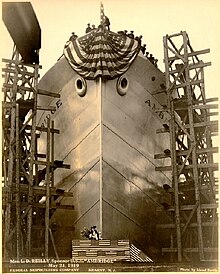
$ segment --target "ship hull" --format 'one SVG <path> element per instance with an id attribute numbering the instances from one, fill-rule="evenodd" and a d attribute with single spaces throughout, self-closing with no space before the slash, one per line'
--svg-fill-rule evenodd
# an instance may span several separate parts
<path id="1" fill-rule="evenodd" d="M 55 186 L 73 192 L 73 197 L 63 198 L 60 203 L 74 205 L 75 211 L 57 209 L 51 219 L 51 224 L 55 223 L 60 226 L 74 227 L 73 231 L 56 231 L 54 236 L 59 256 L 71 256 L 71 239 L 80 238 L 80 231 L 85 227 L 96 225 L 104 239 L 129 239 L 146 252 L 149 257 L 157 260 L 160 256 L 161 246 L 167 246 L 169 240 L 167 235 L 157 234 L 156 225 L 167 221 L 168 217 L 161 210 L 165 195 L 163 184 L 170 184 L 170 174 L 154 170 L 156 166 L 169 164 L 169 160 L 155 160 L 154 155 L 170 147 L 168 134 L 156 134 L 156 130 L 162 127 L 168 120 L 166 114 L 159 111 L 162 105 L 166 104 L 165 96 L 160 92 L 165 83 L 164 75 L 143 56 L 139 55 L 126 73 L 121 77 L 126 79 L 126 87 L 120 86 L 121 82 L 117 79 L 111 80 L 101 80 L 100 78 L 81 82 L 86 84 L 86 93 L 81 98 L 77 85 L 77 80 L 82 78 L 72 69 L 64 58 L 60 59 L 46 74 L 39 83 L 39 88 L 55 92 L 60 92 L 61 98 L 41 102 L 41 104 L 56 106 L 56 111 L 50 114 L 60 132 L 55 138 L 55 158 L 71 165 L 71 170 L 61 169 L 55 171 Z M 45 124 L 47 113 L 43 113 L 38 118 L 39 125 Z M 39 144 L 40 152 L 45 152 L 45 143 L 43 137 Z M 124 94 L 120 95 L 120 88 L 124 89 Z"/>

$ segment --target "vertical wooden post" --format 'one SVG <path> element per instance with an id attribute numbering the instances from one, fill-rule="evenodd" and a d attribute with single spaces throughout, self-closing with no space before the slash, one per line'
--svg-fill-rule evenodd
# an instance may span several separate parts
<path id="1" fill-rule="evenodd" d="M 51 135 L 51 162 L 53 166 L 54 164 L 54 132 L 52 132 Z M 54 167 L 52 167 L 51 172 L 51 186 L 54 187 Z M 54 129 L 54 119 L 52 122 L 52 129 Z"/>
<path id="2" fill-rule="evenodd" d="M 19 132 L 19 106 L 20 105 L 16 104 L 16 182 L 15 180 L 16 186 L 16 240 L 17 246 L 16 244 L 17 252 L 17 259 L 20 259 L 20 237 L 21 231 L 20 227 L 21 221 L 20 199 L 20 156 L 19 158 L 20 151 Z"/>
<path id="3" fill-rule="evenodd" d="M 38 163 L 37 165 L 38 158 L 38 154 L 37 156 L 38 152 L 38 136 L 36 136 L 35 143 L 35 157 L 34 157 L 36 162 L 35 167 L 35 178 L 34 182 L 35 181 L 34 183 L 37 187 L 39 183 L 38 180 L 38 175 L 37 177 L 38 171 Z"/>
<path id="4" fill-rule="evenodd" d="M 167 37 L 168 36 L 164 37 L 164 54 L 165 58 L 166 74 L 166 83 L 168 98 L 168 103 L 167 101 L 169 112 L 170 110 L 170 121 L 169 125 L 170 131 L 171 156 L 172 174 L 172 181 L 174 190 L 175 212 L 176 237 L 177 239 L 177 250 L 178 262 L 182 261 L 181 235 L 180 218 L 179 205 L 179 201 L 178 178 L 178 174 L 176 156 L 176 144 L 175 123 L 175 118 L 173 101 L 172 94 L 172 89 L 170 89 L 169 69 L 168 50 Z"/>
<path id="5" fill-rule="evenodd" d="M 34 70 L 34 90 L 33 94 L 34 104 L 32 112 L 33 115 L 32 120 L 31 134 L 30 155 L 29 178 L 29 188 L 28 199 L 29 209 L 27 219 L 27 256 L 31 258 L 31 244 L 32 226 L 32 222 L 33 206 L 32 208 L 33 200 L 33 188 L 34 170 L 35 154 L 36 130 L 36 122 L 37 102 L 37 91 L 38 73 L 39 65 L 35 65 Z"/>
<path id="6" fill-rule="evenodd" d="M 47 163 L 46 168 L 46 200 L 45 219 L 45 258 L 48 258 L 49 254 L 48 255 L 49 247 L 49 215 L 50 197 L 50 123 L 50 117 L 48 117 L 47 120 L 47 144 L 46 161 Z"/>
<path id="7" fill-rule="evenodd" d="M 10 128 L 9 147 L 9 159 L 7 176 L 8 178 L 7 182 L 8 192 L 7 199 L 8 199 L 6 207 L 5 216 L 5 225 L 4 246 L 4 257 L 6 258 L 10 255 L 8 252 L 9 246 L 8 239 L 10 234 L 11 222 L 11 204 L 12 194 L 11 189 L 13 181 L 14 169 L 14 160 L 15 158 L 13 152 L 13 144 L 15 136 L 15 130 L 16 110 L 16 106 L 14 105 L 16 101 L 17 87 L 18 75 L 18 71 L 16 68 L 17 64 L 18 66 L 19 58 L 19 54 L 16 48 L 15 49 L 15 65 L 14 80 L 12 89 L 10 91 L 10 100 L 12 105 L 11 107 L 10 120 L 11 118 L 10 124 L 11 124 Z"/>
<path id="8" fill-rule="evenodd" d="M 216 194 L 215 187 L 215 182 L 213 170 L 210 168 L 208 168 L 207 173 L 207 174 L 209 177 L 209 187 L 212 193 L 212 201 L 214 204 L 216 199 L 215 194 Z M 214 225 L 215 220 L 216 222 L 216 209 L 213 209 L 212 211 L 213 217 L 212 219 L 213 225 L 210 229 L 211 239 L 211 245 L 212 247 L 216 245 L 215 244 L 216 239 L 215 235 L 217 235 L 216 229 L 217 229 Z M 203 81 L 203 82 L 200 86 L 201 88 L 201 92 L 203 103 L 206 104 L 205 88 L 204 84 L 204 69 L 201 69 L 201 77 Z M 209 129 L 205 131 L 205 136 L 207 149 L 212 147 L 211 133 Z M 213 163 L 213 154 L 207 151 L 208 163 Z M 203 114 L 204 116 L 204 120 L 206 121 L 210 121 L 210 117 L 208 115 L 208 110 L 204 110 Z M 211 259 L 212 257 L 215 254 L 211 254 Z"/>
<path id="9" fill-rule="evenodd" d="M 50 235 L 54 250 L 56 257 L 56 259 L 59 259 L 58 253 L 56 247 L 54 239 L 51 228 L 49 228 Z"/>
<path id="10" fill-rule="evenodd" d="M 187 46 L 188 42 L 188 38 L 185 31 L 184 33 L 183 31 L 184 54 L 184 62 L 186 66 L 185 72 L 186 84 L 187 99 L 188 109 L 189 124 L 190 132 L 190 137 L 191 135 L 193 141 L 191 141 L 190 145 L 192 148 L 192 152 L 193 176 L 195 192 L 195 199 L 197 204 L 198 202 L 197 213 L 198 237 L 199 250 L 200 260 L 203 260 L 204 258 L 203 240 L 202 233 L 202 228 L 201 211 L 200 192 L 199 177 L 198 173 L 196 149 L 196 141 L 194 129 L 193 110 L 192 94 L 191 90 L 190 79 L 189 71 L 188 54 L 188 48 Z"/>

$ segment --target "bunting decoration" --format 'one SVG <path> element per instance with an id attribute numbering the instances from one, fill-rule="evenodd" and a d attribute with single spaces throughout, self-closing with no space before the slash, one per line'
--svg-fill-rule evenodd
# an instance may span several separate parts
<path id="1" fill-rule="evenodd" d="M 64 50 L 64 55 L 70 65 L 78 74 L 86 79 L 94 79 L 100 76 L 100 77 L 108 79 L 114 79 L 127 71 L 139 52 L 141 47 L 141 42 L 130 38 L 124 34 L 117 34 L 109 30 L 110 21 L 106 27 L 106 20 L 107 18 L 104 13 L 104 7 L 101 2 L 100 9 L 100 24 L 97 29 L 94 29 L 82 37 L 70 39 L 66 44 Z"/>
<path id="2" fill-rule="evenodd" d="M 140 49 L 140 41 L 130 38 L 125 35 L 121 34 L 117 34 L 108 30 L 102 24 L 98 28 L 79 38 L 67 42 L 64 49 L 64 55 L 68 61 L 70 65 L 78 74 L 86 79 L 94 79 L 100 76 L 107 79 L 113 79 L 119 76 L 127 71 L 129 67 L 135 59 Z"/>

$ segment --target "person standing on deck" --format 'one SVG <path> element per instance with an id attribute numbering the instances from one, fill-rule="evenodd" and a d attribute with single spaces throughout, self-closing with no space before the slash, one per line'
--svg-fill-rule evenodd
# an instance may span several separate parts
<path id="1" fill-rule="evenodd" d="M 110 21 L 108 17 L 106 15 L 105 17 L 105 23 L 104 23 L 108 30 L 110 31 Z"/>
<path id="2" fill-rule="evenodd" d="M 88 23 L 87 26 L 86 31 L 84 32 L 88 33 L 93 29 L 90 27 L 90 23 Z"/>

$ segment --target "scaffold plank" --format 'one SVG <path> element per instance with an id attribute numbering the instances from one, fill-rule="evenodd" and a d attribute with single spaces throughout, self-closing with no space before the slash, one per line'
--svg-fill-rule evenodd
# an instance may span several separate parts
<path id="1" fill-rule="evenodd" d="M 37 106 L 37 110 L 50 111 L 56 111 L 56 107 L 52 106 Z"/>
<path id="2" fill-rule="evenodd" d="M 75 209 L 73 205 L 67 205 L 59 204 L 53 203 L 55 204 L 50 204 L 49 209 L 58 209 L 73 210 Z M 32 203 L 32 208 L 44 208 L 45 210 L 46 206 L 45 203 Z M 29 206 L 28 202 L 21 202 L 20 205 L 22 209 L 27 208 L 28 204 Z M 2 203 L 3 207 L 7 206 L 6 205 L 6 203 L 4 200 Z M 16 205 L 15 201 L 12 201 L 11 204 L 13 206 L 15 206 Z"/>
<path id="3" fill-rule="evenodd" d="M 156 132 L 157 134 L 164 133 L 169 133 L 170 132 L 169 128 L 160 128 L 162 129 L 157 129 Z"/>
<path id="4" fill-rule="evenodd" d="M 175 228 L 175 224 L 174 223 L 170 223 L 168 224 L 159 224 L 158 223 L 157 228 L 168 229 L 173 229 Z M 202 222 L 202 226 L 205 227 L 210 227 L 214 226 L 216 227 L 218 226 L 218 222 L 213 222 L 209 221 L 211 222 Z M 198 223 L 191 223 L 190 222 L 189 227 L 194 228 L 198 227 Z M 181 223 L 181 227 L 184 227 L 184 223 Z"/>
<path id="5" fill-rule="evenodd" d="M 47 91 L 42 89 L 38 89 L 38 91 L 37 91 L 39 95 L 43 95 L 57 98 L 60 98 L 60 94 L 58 93 Z"/>
<path id="6" fill-rule="evenodd" d="M 201 149 L 196 149 L 196 152 L 199 156 L 199 154 L 210 153 L 218 153 L 219 150 L 218 147 L 213 147 L 209 148 Z M 169 158 L 170 156 L 170 154 L 162 153 L 160 154 L 156 154 L 154 157 L 154 159 L 158 159 Z M 184 156 L 188 154 L 188 150 L 177 150 L 176 152 L 177 156 Z"/>
<path id="7" fill-rule="evenodd" d="M 46 132 L 47 130 L 47 128 L 45 127 L 36 126 L 36 130 L 38 130 L 42 132 Z M 58 134 L 61 132 L 57 129 L 52 129 L 51 127 L 51 132 Z M 26 125 L 25 128 L 30 130 L 31 129 L 31 125 Z"/>
<path id="8" fill-rule="evenodd" d="M 193 109 L 218 109 L 218 104 L 207 104 L 203 105 L 195 105 L 194 104 Z"/>
<path id="9" fill-rule="evenodd" d="M 19 71 L 15 68 L 14 69 L 12 68 L 2 68 L 2 71 L 6 73 L 12 73 L 14 74 Z M 19 72 L 19 74 L 24 74 L 28 76 L 33 77 L 35 76 L 35 73 L 33 72 L 24 71 L 26 72 L 21 71 L 23 72 Z M 39 73 L 37 77 L 40 77 Z"/>
<path id="10" fill-rule="evenodd" d="M 201 68 L 209 66 L 211 66 L 211 62 L 207 62 L 205 63 L 201 62 L 201 63 L 194 64 L 190 64 L 189 66 L 189 70 L 195 69 L 197 68 Z M 179 73 L 179 70 L 177 69 L 173 70 L 172 71 L 171 69 L 170 74 L 175 75 L 173 74 Z"/>
<path id="11" fill-rule="evenodd" d="M 204 50 L 189 52 L 188 55 L 189 57 L 196 56 L 202 54 L 210 53 L 210 49 L 204 49 Z M 177 60 L 181 59 L 176 57 L 176 56 L 172 57 L 168 57 L 170 58 L 167 60 L 171 61 Z M 181 57 L 183 57 L 185 56 L 180 54 Z"/>
<path id="12" fill-rule="evenodd" d="M 2 62 L 12 64 L 16 64 L 16 61 L 12 59 L 2 58 Z M 36 66 L 33 64 L 25 64 L 25 66 L 34 68 Z M 42 67 L 43 66 L 39 65 L 39 69 L 42 69 Z"/>
<path id="13" fill-rule="evenodd" d="M 198 164 L 197 167 L 201 169 L 212 168 L 214 170 L 218 170 L 218 164 L 216 163 L 205 163 L 203 164 Z M 155 167 L 155 170 L 158 171 L 168 171 L 172 170 L 172 166 L 158 166 L 160 167 Z M 193 164 L 189 164 L 184 166 L 184 169 L 191 169 L 195 167 Z M 180 169 L 181 167 L 181 165 L 177 165 L 177 168 Z"/>
<path id="14" fill-rule="evenodd" d="M 66 192 L 61 189 L 58 189 L 54 187 L 52 188 L 51 186 L 51 195 L 67 197 L 73 197 L 73 193 L 71 192 Z M 34 185 L 33 190 L 34 195 L 45 195 L 46 191 L 46 190 L 45 186 L 35 186 Z M 14 185 L 10 188 L 6 187 L 2 187 L 2 194 L 4 197 L 4 194 L 9 192 L 16 193 L 16 187 Z M 28 192 L 28 185 L 26 184 L 20 184 L 20 189 L 22 193 L 27 194 Z"/>
<path id="15" fill-rule="evenodd" d="M 219 98 L 217 97 L 213 97 L 211 98 L 207 98 L 204 100 L 199 100 L 198 103 L 206 103 L 215 102 L 219 100 Z"/>
<path id="16" fill-rule="evenodd" d="M 193 123 L 193 126 L 196 127 L 202 127 L 211 126 L 209 127 L 213 126 L 217 127 L 218 125 L 218 121 L 216 120 L 214 121 L 209 121 L 197 123 Z M 186 128 L 190 128 L 190 125 L 188 124 L 183 126 Z"/>
<path id="17" fill-rule="evenodd" d="M 213 204 L 201 204 L 201 209 L 217 209 L 218 207 L 217 203 Z M 181 205 L 180 208 L 181 212 L 183 209 L 183 211 L 187 211 L 191 210 L 196 206 L 194 205 Z M 168 210 L 167 208 L 166 211 L 170 211 L 171 212 L 175 210 L 176 209 L 172 206 L 169 206 Z M 159 211 L 163 211 L 165 210 L 161 208 L 159 209 L 157 210 Z"/>
<path id="18" fill-rule="evenodd" d="M 190 82 L 190 86 L 197 85 L 205 82 L 204 81 L 203 79 L 200 80 L 192 81 Z M 183 88 L 187 86 L 187 83 L 184 83 L 180 84 L 174 84 L 173 89 Z"/>
<path id="19" fill-rule="evenodd" d="M 36 160 L 35 163 L 35 164 L 45 166 L 47 165 L 47 162 L 45 161 L 40 161 Z M 70 169 L 70 165 L 66 164 L 62 164 L 61 168 Z M 52 161 L 50 164 L 51 168 L 52 166 Z M 55 165 L 52 167 L 57 167 Z"/>

